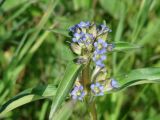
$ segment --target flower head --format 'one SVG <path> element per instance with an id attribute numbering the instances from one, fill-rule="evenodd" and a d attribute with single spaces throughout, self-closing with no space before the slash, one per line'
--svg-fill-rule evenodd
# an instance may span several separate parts
<path id="1" fill-rule="evenodd" d="M 99 96 L 103 96 L 104 94 L 104 86 L 102 85 L 98 82 L 91 84 L 90 89 L 91 87 L 91 91 L 92 91 L 94 95 Z"/>
<path id="2" fill-rule="evenodd" d="M 79 55 L 83 57 L 85 56 L 87 60 L 88 60 L 92 59 L 95 63 L 97 66 L 101 67 L 101 68 L 105 66 L 104 61 L 106 58 L 106 54 L 109 48 L 110 52 L 112 48 L 112 46 L 106 42 L 108 32 L 112 32 L 111 31 L 107 26 L 103 25 L 104 24 L 98 26 L 94 23 L 87 22 L 81 21 L 81 22 L 69 28 L 70 32 L 72 32 L 71 37 L 72 35 L 72 42 L 73 42 L 79 46 L 81 48 L 77 50 L 77 48 L 75 51 L 75 44 L 73 47 L 73 45 L 71 46 L 73 51 L 74 52 Z M 93 56 L 92 58 L 90 57 Z M 74 50 L 73 48 L 74 46 Z M 111 46 L 108 46 L 109 45 Z"/>
<path id="3" fill-rule="evenodd" d="M 83 100 L 83 99 L 86 94 L 82 85 L 78 85 L 80 86 L 75 86 L 71 92 L 70 94 L 71 94 L 73 100 Z"/>
<path id="4" fill-rule="evenodd" d="M 105 61 L 107 58 L 106 53 L 109 51 L 113 51 L 114 45 L 107 42 L 108 33 L 112 31 L 105 25 L 103 24 L 97 26 L 95 23 L 85 22 L 83 21 L 69 28 L 70 34 L 72 38 L 71 48 L 73 52 L 80 56 L 75 59 L 78 64 L 92 65 L 93 64 L 88 64 L 91 60 L 95 63 L 95 67 L 89 66 L 89 69 L 95 68 L 95 69 L 92 74 L 91 78 L 91 82 L 94 81 L 94 83 L 91 83 L 90 86 L 90 90 L 88 90 L 88 84 L 82 84 L 85 86 L 83 87 L 81 84 L 81 75 L 83 78 L 83 74 L 82 74 L 76 78 L 79 80 L 76 82 L 74 87 L 70 93 L 72 99 L 77 100 L 83 100 L 87 92 L 85 92 L 84 88 L 87 88 L 88 92 L 91 92 L 91 95 L 100 96 L 104 95 L 104 92 L 107 91 L 111 91 L 120 87 L 118 81 L 117 81 L 114 79 L 109 79 L 107 75 L 108 73 L 105 66 Z"/>

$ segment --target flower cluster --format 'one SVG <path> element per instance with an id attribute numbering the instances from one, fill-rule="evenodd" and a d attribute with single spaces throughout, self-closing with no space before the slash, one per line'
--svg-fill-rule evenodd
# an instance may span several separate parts
<path id="1" fill-rule="evenodd" d="M 111 32 L 111 31 L 107 26 L 103 24 L 99 25 L 94 24 L 96 23 L 84 22 L 80 22 L 80 23 L 73 26 L 69 28 L 70 34 L 72 38 L 71 48 L 73 52 L 79 55 L 77 62 L 78 63 L 88 64 L 89 61 L 91 61 L 95 64 L 94 71 L 96 71 L 92 73 L 92 83 L 88 84 L 90 85 L 84 85 L 86 86 L 81 85 L 80 79 L 78 82 L 79 83 L 75 85 L 70 94 L 73 100 L 83 100 L 84 96 L 88 94 L 87 92 L 90 92 L 90 95 L 97 96 L 103 96 L 105 91 L 115 89 L 119 87 L 117 81 L 113 79 L 111 79 L 107 81 L 106 76 L 105 62 L 107 58 L 107 52 L 109 52 L 113 50 L 114 46 L 113 44 L 107 42 L 107 37 L 109 32 Z M 85 90 L 86 88 L 87 86 L 89 90 Z M 102 77 L 101 75 L 102 73 Z"/>
<path id="2" fill-rule="evenodd" d="M 104 92 L 111 91 L 112 89 L 116 89 L 119 88 L 119 85 L 117 81 L 113 79 L 111 79 L 109 83 L 108 85 L 107 83 L 107 85 L 102 82 L 99 81 L 99 82 L 92 83 L 90 86 L 90 88 L 92 95 L 97 96 L 103 96 L 104 94 Z M 85 91 L 83 86 L 79 83 L 79 85 L 75 85 L 75 86 L 72 90 L 70 94 L 73 100 L 81 100 L 81 102 L 86 95 L 87 95 L 87 91 Z"/>
<path id="3" fill-rule="evenodd" d="M 112 32 L 111 31 L 108 27 L 103 24 L 102 24 L 98 26 L 96 24 L 88 22 L 80 22 L 80 23 L 73 26 L 69 28 L 69 30 L 71 33 L 72 37 L 72 41 L 73 43 L 71 45 L 73 52 L 77 53 L 78 53 L 82 56 L 87 56 L 88 61 L 89 60 L 92 59 L 95 64 L 100 67 L 104 67 L 105 66 L 104 61 L 106 60 L 106 56 L 107 50 L 111 50 L 112 44 L 109 44 L 109 47 L 108 45 L 107 41 L 106 43 L 108 32 Z M 77 52 L 77 48 L 80 51 L 78 52 Z"/>

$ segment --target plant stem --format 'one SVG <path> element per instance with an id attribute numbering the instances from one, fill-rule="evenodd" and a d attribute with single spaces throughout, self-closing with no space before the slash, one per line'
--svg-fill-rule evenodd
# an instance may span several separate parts
<path id="1" fill-rule="evenodd" d="M 97 115 L 96 108 L 94 100 L 93 103 L 92 101 L 90 105 L 89 103 L 89 108 L 91 119 L 92 120 L 97 120 Z"/>
<path id="2" fill-rule="evenodd" d="M 90 90 L 88 86 L 90 83 L 91 82 L 90 77 L 90 62 L 88 62 L 88 63 L 84 68 L 82 71 L 82 81 L 81 81 L 85 89 L 85 91 L 86 89 L 89 94 Z M 86 100 L 86 105 L 88 108 L 89 113 L 91 117 L 91 120 L 97 120 L 97 115 L 96 111 L 95 102 L 94 101 L 90 101 L 90 97 L 87 97 Z"/>
<path id="3" fill-rule="evenodd" d="M 90 75 L 89 71 L 90 61 L 84 68 L 82 71 L 82 83 L 86 90 L 88 91 L 88 87 L 87 86 L 89 85 L 90 81 Z"/>

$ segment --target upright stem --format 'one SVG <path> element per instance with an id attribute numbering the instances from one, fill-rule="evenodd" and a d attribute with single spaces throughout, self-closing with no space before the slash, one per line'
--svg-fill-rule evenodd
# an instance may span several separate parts
<path id="1" fill-rule="evenodd" d="M 88 86 L 90 83 L 91 82 L 90 77 L 90 62 L 88 62 L 88 63 L 84 68 L 82 71 L 82 81 L 81 81 L 85 89 L 85 91 L 86 89 L 89 94 L 90 90 Z M 89 114 L 90 112 L 91 120 L 97 120 L 97 116 L 96 109 L 94 101 L 91 101 L 90 103 L 90 97 L 87 97 L 86 100 L 86 104 L 88 108 Z"/>
<path id="2" fill-rule="evenodd" d="M 92 120 L 97 120 L 97 115 L 96 108 L 94 100 L 93 103 L 92 101 L 90 105 L 89 103 L 89 108 L 91 119 Z"/>
<path id="3" fill-rule="evenodd" d="M 86 90 L 88 91 L 88 87 L 87 86 L 89 85 L 90 81 L 90 75 L 89 71 L 90 61 L 84 68 L 82 71 L 82 83 Z"/>

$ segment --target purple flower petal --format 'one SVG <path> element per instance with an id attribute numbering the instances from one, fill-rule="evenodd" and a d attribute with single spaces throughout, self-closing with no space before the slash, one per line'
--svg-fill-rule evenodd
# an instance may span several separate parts
<path id="1" fill-rule="evenodd" d="M 100 86 L 99 88 L 102 92 L 104 90 L 104 86 Z"/>
<path id="2" fill-rule="evenodd" d="M 97 95 L 102 96 L 105 94 L 102 92 Z"/>
<path id="3" fill-rule="evenodd" d="M 73 43 L 74 42 L 77 42 L 77 39 L 76 38 L 72 38 Z"/>
<path id="4" fill-rule="evenodd" d="M 84 89 L 83 91 L 83 86 L 81 85 L 79 86 L 75 86 L 73 90 L 72 90 L 70 94 L 72 97 L 72 99 L 77 100 L 82 100 L 85 95 L 86 95 Z"/>
<path id="5" fill-rule="evenodd" d="M 102 55 L 101 58 L 101 60 L 106 60 L 106 56 L 104 55 Z"/>
<path id="6" fill-rule="evenodd" d="M 81 21 L 78 25 L 78 27 L 83 28 L 88 28 L 90 26 L 90 22 L 85 22 Z"/>
<path id="7" fill-rule="evenodd" d="M 94 89 L 95 85 L 93 84 L 91 84 L 90 88 L 93 89 Z"/>
<path id="8" fill-rule="evenodd" d="M 111 82 L 111 86 L 114 88 L 118 88 L 119 86 L 118 82 L 116 80 L 112 79 Z"/>
<path id="9" fill-rule="evenodd" d="M 99 96 L 100 96 L 104 95 L 103 91 L 104 93 L 104 86 L 102 85 L 98 82 L 91 84 L 91 91 L 92 91 L 94 95 Z"/>
<path id="10" fill-rule="evenodd" d="M 99 81 L 98 83 L 97 81 L 96 86 L 99 87 L 100 85 Z"/>
<path id="11" fill-rule="evenodd" d="M 83 90 L 83 86 L 81 86 L 80 85 L 79 90 Z"/>

